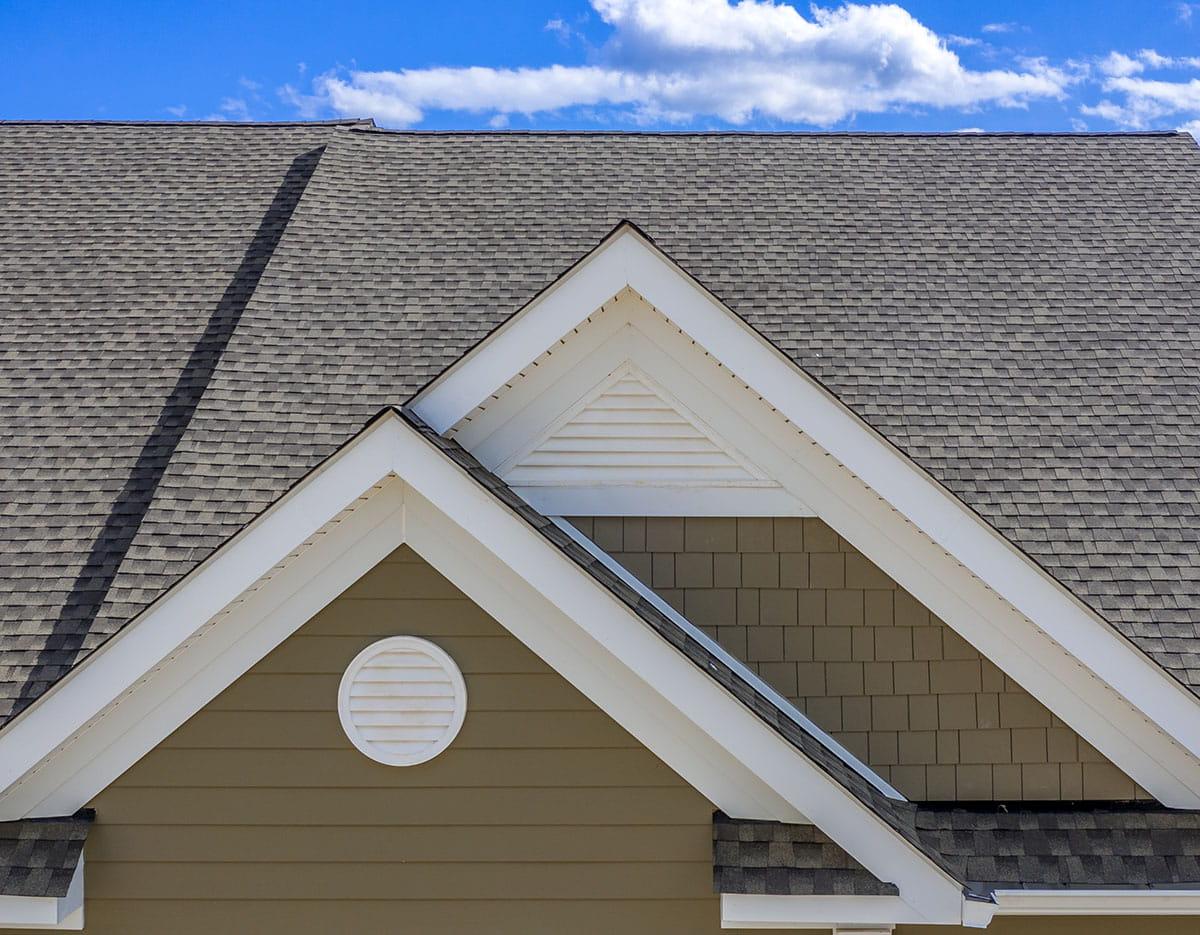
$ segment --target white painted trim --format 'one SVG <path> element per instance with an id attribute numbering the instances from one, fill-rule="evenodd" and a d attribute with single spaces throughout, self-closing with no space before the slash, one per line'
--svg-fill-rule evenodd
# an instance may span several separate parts
<path id="1" fill-rule="evenodd" d="M 841 926 L 887 926 L 906 923 L 919 924 L 923 921 L 904 900 L 896 896 L 771 896 L 738 894 L 720 894 L 721 927 L 727 929 L 772 929 L 776 930 L 829 929 Z M 944 924 L 958 924 L 959 920 L 944 920 Z"/>
<path id="2" fill-rule="evenodd" d="M 963 897 L 961 925 L 971 928 L 987 928 L 995 916 L 1183 916 L 1200 915 L 1200 890 L 1131 889 L 1100 889 L 996 890 L 992 902 Z M 799 896 L 720 894 L 722 928 L 767 929 L 821 929 L 919 923 L 910 906 L 898 897 L 876 896 Z M 943 920 L 936 924 L 959 924 Z"/>
<path id="3" fill-rule="evenodd" d="M 41 930 L 78 931 L 84 929 L 84 860 L 81 854 L 65 897 L 35 897 L 0 895 L 0 929 L 34 929 Z"/>
<path id="4" fill-rule="evenodd" d="M 760 422 L 774 412 L 805 434 L 774 436 L 792 467 L 780 460 L 777 474 L 761 451 L 729 439 L 801 501 L 819 505 L 819 513 L 882 568 L 1166 805 L 1200 808 L 1200 702 L 1180 684 L 798 368 L 631 228 L 621 227 L 563 279 L 424 391 L 413 407 L 439 431 L 456 424 L 552 347 L 554 358 L 579 361 L 595 347 L 571 348 L 574 330 L 597 326 L 602 343 L 614 334 L 605 331 L 604 314 L 621 302 L 621 290 L 635 289 L 685 337 L 768 404 L 758 407 Z M 479 440 L 484 464 L 495 439 L 478 439 L 470 425 L 459 437 L 470 449 Z M 534 392 L 516 380 L 489 408 Z M 645 368 L 671 390 L 689 400 L 655 368 Z M 832 488 L 840 491 L 835 503 L 819 500 Z M 555 513 L 564 511 L 547 498 L 539 504 Z M 692 404 L 710 420 L 709 409 Z"/>
<path id="5" fill-rule="evenodd" d="M 454 437 L 540 511 L 558 515 L 639 515 L 812 516 L 815 512 L 785 490 L 745 454 L 735 435 L 744 443 L 761 444 L 710 390 L 692 383 L 666 386 L 661 378 L 663 360 L 672 358 L 646 331 L 662 318 L 638 296 L 625 290 L 566 341 L 539 358 L 524 377 L 513 382 L 456 426 Z M 554 486 L 525 484 L 510 468 L 611 382 L 630 371 L 638 373 L 732 457 L 742 462 L 754 479 L 720 481 L 646 476 L 628 484 L 595 481 L 584 472 L 574 483 L 557 476 Z"/>
<path id="6" fill-rule="evenodd" d="M 1122 915 L 1146 916 L 1159 915 L 1200 915 L 1200 890 L 1153 889 L 1137 890 L 1102 889 L 1090 890 L 995 890 L 996 915 L 1077 916 L 1099 916 Z"/>
<path id="7" fill-rule="evenodd" d="M 531 487 L 513 486 L 513 490 L 536 509 L 546 515 L 595 516 L 706 516 L 743 517 L 814 516 L 814 511 L 781 488 L 747 487 L 700 487 L 659 486 L 651 487 L 619 486 L 606 487 L 565 485 L 554 487 Z"/>
<path id="8" fill-rule="evenodd" d="M 68 676 L 47 701 L 31 710 L 42 733 L 36 750 L 14 743 L 10 730 L 0 734 L 0 762 L 15 777 L 0 798 L 0 817 L 71 813 L 403 541 L 413 548 L 720 808 L 735 816 L 814 821 L 869 870 L 896 883 L 906 901 L 927 921 L 958 917 L 959 885 L 832 778 L 642 621 L 630 609 L 397 417 L 381 417 L 326 468 L 298 487 L 273 513 L 251 524 L 241 542 L 255 542 L 263 555 L 232 548 L 222 551 L 126 631 L 127 635 L 96 651 L 87 667 Z M 109 688 L 113 699 L 87 717 L 69 705 L 90 700 L 72 685 L 78 676 Z M 230 598 L 222 589 L 243 563 L 268 561 L 265 572 Z M 174 647 L 162 646 L 163 633 L 176 638 Z"/>

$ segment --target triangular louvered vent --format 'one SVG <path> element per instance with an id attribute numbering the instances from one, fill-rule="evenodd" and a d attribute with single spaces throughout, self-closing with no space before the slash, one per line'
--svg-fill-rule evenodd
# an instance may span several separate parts
<path id="1" fill-rule="evenodd" d="M 393 637 L 373 643 L 355 658 L 344 675 L 339 690 L 339 715 L 347 736 L 366 756 L 389 765 L 413 765 L 427 761 L 449 745 L 464 722 L 466 694 L 462 675 L 448 655 L 433 643 L 414 637 Z"/>
<path id="2" fill-rule="evenodd" d="M 626 363 L 558 420 L 533 448 L 500 469 L 505 480 L 516 486 L 563 484 L 706 485 L 757 486 L 766 483 L 764 475 L 713 434 L 706 426 L 638 368 Z"/>

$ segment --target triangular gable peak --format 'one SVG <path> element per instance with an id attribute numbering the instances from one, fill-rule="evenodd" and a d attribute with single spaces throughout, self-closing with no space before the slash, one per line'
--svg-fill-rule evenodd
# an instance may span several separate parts
<path id="1" fill-rule="evenodd" d="M 763 473 L 632 362 L 625 363 L 555 421 L 532 445 L 500 466 L 498 473 L 511 484 L 519 487 L 573 484 L 616 486 L 639 483 L 657 486 L 709 486 L 754 487 L 774 485 Z"/>
<path id="2" fill-rule="evenodd" d="M 1068 591 L 806 374 L 671 260 L 632 224 L 622 223 L 591 253 L 423 391 L 412 408 L 438 431 L 450 432 L 487 466 L 509 476 L 527 499 L 550 515 L 818 515 L 858 547 L 865 555 L 1160 801 L 1178 807 L 1200 808 L 1200 720 L 1197 699 Z M 766 488 L 652 488 L 648 483 L 527 485 L 511 473 L 598 385 L 633 364 L 765 475 Z"/>
<path id="3" fill-rule="evenodd" d="M 771 476 L 771 470 L 746 452 L 769 449 L 769 441 L 719 398 L 726 388 L 696 378 L 706 367 L 705 357 L 638 293 L 628 287 L 618 292 L 586 321 L 454 425 L 448 432 L 538 509 L 556 515 L 813 515 L 812 510 Z"/>

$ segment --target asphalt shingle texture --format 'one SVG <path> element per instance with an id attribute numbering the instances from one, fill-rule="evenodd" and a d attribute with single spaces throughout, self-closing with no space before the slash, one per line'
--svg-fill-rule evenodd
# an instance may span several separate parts
<path id="1" fill-rule="evenodd" d="M 94 816 L 92 812 L 86 810 L 72 817 L 32 819 L 0 823 L 0 895 L 34 897 L 65 897 L 77 866 Z"/>
<path id="2" fill-rule="evenodd" d="M 106 600 L 117 571 L 245 306 L 295 198 L 335 128 L 327 125 L 256 127 L 0 124 L 0 724 L 27 705 L 204 552 L 172 530 L 140 554 L 138 603 L 114 608 Z"/>
<path id="3" fill-rule="evenodd" d="M 718 811 L 713 818 L 713 854 L 714 890 L 719 893 L 762 895 L 813 895 L 896 896 L 899 891 L 894 884 L 882 882 L 813 825 L 733 819 Z"/>
<path id="4" fill-rule="evenodd" d="M 991 804 L 966 807 L 916 806 L 914 823 L 925 850 L 940 855 L 942 864 L 972 894 L 983 898 L 1000 889 L 1195 888 L 1200 882 L 1200 814 L 1144 805 L 997 806 Z M 887 895 L 868 892 L 874 879 L 863 869 L 843 870 L 843 876 L 823 877 L 813 863 L 812 847 L 790 847 L 777 843 L 820 837 L 812 826 L 730 819 L 718 813 L 714 818 L 715 876 L 719 892 L 783 894 L 834 894 L 836 885 L 862 886 L 861 895 Z M 768 848 L 740 845 L 721 848 L 721 841 L 776 841 Z M 833 864 L 842 867 L 848 857 Z"/>
<path id="5" fill-rule="evenodd" d="M 16 508 L 5 502 L 5 685 L 15 712 L 272 502 L 383 407 L 404 401 L 595 245 L 621 219 L 633 220 L 684 267 L 924 468 L 1194 691 L 1200 689 L 1200 376 L 1200 154 L 1190 136 L 428 135 L 322 128 L 294 129 L 296 148 L 252 141 L 281 131 L 247 127 L 235 146 L 213 128 L 71 128 L 49 141 L 30 128 L 2 127 L 0 139 L 0 201 L 17 209 L 0 228 L 25 254 L 3 260 L 4 352 L 22 377 L 3 381 L 3 411 L 20 429 L 4 456 L 25 479 Z M 97 578 L 81 611 L 63 607 L 161 415 L 172 389 L 296 156 L 327 140 L 285 228 L 257 240 L 273 250 L 199 394 L 128 529 L 118 571 Z M 182 258 L 208 249 L 214 254 L 198 274 Z M 103 434 L 95 458 L 85 438 Z"/>

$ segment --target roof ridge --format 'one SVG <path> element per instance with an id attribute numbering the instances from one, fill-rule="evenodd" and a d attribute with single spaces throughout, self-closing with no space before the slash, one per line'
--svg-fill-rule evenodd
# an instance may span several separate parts
<path id="1" fill-rule="evenodd" d="M 348 118 L 346 119 L 277 121 L 172 120 L 102 119 L 0 119 L 0 126 L 122 126 L 145 127 L 215 127 L 253 129 L 257 128 L 343 126 L 366 129 L 375 127 L 374 118 Z"/>
<path id="2" fill-rule="evenodd" d="M 688 137 L 841 138 L 923 138 L 964 139 L 987 137 L 1013 138 L 1186 137 L 1191 133 L 1180 130 L 1098 131 L 895 131 L 807 130 L 612 130 L 556 129 L 536 130 L 514 129 L 399 129 L 375 126 L 372 122 L 370 129 L 377 136 L 448 137 L 452 136 L 475 137 L 656 137 L 677 138 Z"/>

